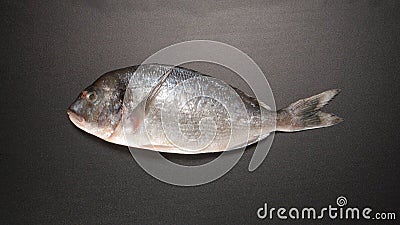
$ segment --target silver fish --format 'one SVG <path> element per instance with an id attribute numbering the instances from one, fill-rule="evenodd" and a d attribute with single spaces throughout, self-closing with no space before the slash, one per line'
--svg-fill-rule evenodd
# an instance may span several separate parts
<path id="1" fill-rule="evenodd" d="M 172 153 L 193 154 L 224 151 L 243 147 L 259 141 L 265 138 L 272 132 L 276 131 L 291 132 L 331 126 L 344 120 L 330 113 L 321 112 L 322 108 L 339 93 L 339 89 L 329 90 L 308 98 L 302 99 L 276 112 L 271 110 L 268 106 L 238 89 L 227 84 L 220 80 L 183 67 L 155 64 L 147 64 L 115 70 L 103 75 L 83 91 L 71 105 L 67 112 L 71 121 L 79 128 L 106 141 L 117 144 L 139 148 Z"/>

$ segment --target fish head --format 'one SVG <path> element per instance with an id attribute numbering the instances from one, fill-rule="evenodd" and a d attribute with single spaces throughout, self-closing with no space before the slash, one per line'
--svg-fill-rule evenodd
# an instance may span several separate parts
<path id="1" fill-rule="evenodd" d="M 86 132 L 105 140 L 111 137 L 121 120 L 123 99 L 125 89 L 120 85 L 117 78 L 111 75 L 105 74 L 90 86 L 84 89 L 70 106 L 67 113 L 72 123 Z"/>

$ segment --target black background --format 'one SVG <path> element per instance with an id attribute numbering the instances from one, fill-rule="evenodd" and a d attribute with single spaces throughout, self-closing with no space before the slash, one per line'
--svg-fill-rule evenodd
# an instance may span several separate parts
<path id="1" fill-rule="evenodd" d="M 336 204 L 336 198 L 341 195 L 348 197 L 348 206 L 371 207 L 376 211 L 396 212 L 400 218 L 399 145 L 399 33 L 399 3 L 392 1 L 325 1 L 145 1 L 141 2 L 121 1 L 1 1 L 1 139 L 0 172 L 1 176 L 0 209 L 0 224 L 185 224 L 275 224 L 281 221 L 258 220 L 256 210 L 266 202 L 271 206 L 298 207 L 312 206 L 318 208 Z M 138 64 L 155 52 L 171 44 L 194 39 L 206 39 L 224 42 L 240 49 L 252 57 L 265 73 L 275 95 L 277 107 L 281 108 L 298 99 L 332 88 L 342 88 L 342 93 L 325 109 L 345 118 L 344 122 L 334 127 L 290 134 L 278 133 L 266 161 L 254 172 L 250 173 L 247 168 L 255 147 L 250 148 L 235 167 L 218 181 L 196 187 L 179 187 L 160 182 L 141 169 L 131 156 L 127 148 L 107 143 L 78 130 L 67 118 L 66 109 L 81 90 L 105 72 L 122 67 Z M 168 155 L 182 161 L 202 160 L 216 156 L 189 157 Z M 285 223 L 321 223 L 321 221 L 299 220 Z M 352 221 L 327 220 L 323 223 L 348 223 Z"/>

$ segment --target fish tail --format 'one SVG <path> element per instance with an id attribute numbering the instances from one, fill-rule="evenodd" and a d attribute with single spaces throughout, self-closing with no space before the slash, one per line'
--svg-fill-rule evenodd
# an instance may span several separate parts
<path id="1" fill-rule="evenodd" d="M 276 129 L 277 131 L 292 132 L 305 130 L 318 128 L 327 127 L 337 124 L 343 121 L 343 119 L 332 114 L 323 112 L 320 109 L 324 106 L 336 96 L 340 91 L 340 89 L 332 89 L 313 96 L 311 97 L 299 100 L 285 108 L 282 109 L 277 112 L 277 120 Z"/>

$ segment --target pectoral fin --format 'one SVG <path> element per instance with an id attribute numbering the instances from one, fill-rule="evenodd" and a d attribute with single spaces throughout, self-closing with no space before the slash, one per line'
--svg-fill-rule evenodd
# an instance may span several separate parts
<path id="1" fill-rule="evenodd" d="M 145 101 L 144 106 L 144 112 L 145 116 L 147 114 L 150 103 L 153 101 L 159 92 L 163 84 L 172 72 L 173 69 L 172 68 L 169 70 L 161 77 L 160 78 L 158 82 L 143 101 Z"/>
<path id="2" fill-rule="evenodd" d="M 130 112 L 126 112 L 124 120 L 125 120 L 125 125 L 131 129 L 130 132 L 131 132 L 135 133 L 140 126 L 143 122 L 148 112 L 148 109 L 151 103 L 155 98 L 159 92 L 163 84 L 172 72 L 172 68 L 169 70 L 161 77 L 160 78 L 158 82 L 152 89 L 146 97 Z"/>

